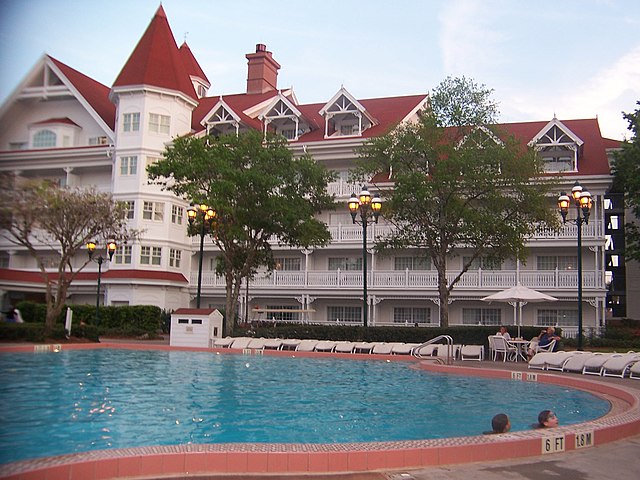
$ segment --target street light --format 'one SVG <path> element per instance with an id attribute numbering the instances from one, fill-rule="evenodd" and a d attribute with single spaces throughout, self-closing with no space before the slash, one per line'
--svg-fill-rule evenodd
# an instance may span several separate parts
<path id="1" fill-rule="evenodd" d="M 100 294 L 101 278 L 102 264 L 107 258 L 100 255 L 94 258 L 94 253 L 96 249 L 97 245 L 95 241 L 91 241 L 86 244 L 88 251 L 89 259 L 97 263 L 98 265 L 97 291 L 96 298 L 96 307 L 95 320 L 97 327 L 100 323 L 99 314 Z M 108 242 L 106 247 L 109 261 L 111 261 L 118 245 L 112 241 Z"/>
<path id="2" fill-rule="evenodd" d="M 562 192 L 558 199 L 558 205 L 560 213 L 562 217 L 563 223 L 567 223 L 567 218 L 572 198 L 577 212 L 576 219 L 571 221 L 577 225 L 577 239 L 578 257 L 577 255 L 578 269 L 577 277 L 578 283 L 578 326 L 577 349 L 582 351 L 582 328 L 583 324 L 582 311 L 582 225 L 588 223 L 590 212 L 592 205 L 592 199 L 591 195 L 588 191 L 584 191 L 580 183 L 576 181 L 571 192 L 571 197 L 564 192 Z"/>
<path id="3" fill-rule="evenodd" d="M 193 227 L 198 219 L 200 222 L 200 241 L 199 256 L 198 279 L 196 303 L 196 308 L 200 308 L 201 292 L 203 255 L 204 241 L 206 231 L 205 229 L 207 225 L 212 224 L 217 212 L 205 204 L 192 204 L 187 213 L 190 226 Z"/>
<path id="4" fill-rule="evenodd" d="M 367 285 L 367 253 L 366 249 L 367 243 L 367 227 L 370 220 L 372 220 L 377 224 L 382 204 L 380 197 L 376 193 L 373 197 L 364 186 L 359 196 L 352 194 L 348 204 L 353 223 L 362 225 L 363 229 L 362 239 L 363 239 L 362 249 L 363 295 L 363 325 L 367 328 L 368 318 Z M 359 212 L 360 220 L 355 220 Z"/>

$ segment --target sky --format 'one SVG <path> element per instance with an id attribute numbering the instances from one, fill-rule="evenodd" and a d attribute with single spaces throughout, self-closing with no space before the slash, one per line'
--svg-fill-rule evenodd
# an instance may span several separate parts
<path id="1" fill-rule="evenodd" d="M 501 122 L 533 121 L 558 119 L 598 118 L 603 136 L 619 140 L 631 136 L 622 113 L 637 110 L 640 99 L 640 0 L 332 0 L 296 2 L 277 0 L 165 0 L 161 1 L 178 45 L 185 39 L 212 85 L 209 96 L 245 92 L 247 68 L 245 54 L 255 52 L 255 44 L 264 43 L 280 66 L 278 88 L 293 88 L 300 103 L 325 103 L 343 86 L 358 99 L 429 93 L 448 76 L 468 78 L 493 90 L 492 98 L 498 102 Z M 0 0 L 0 105 L 6 101 L 44 53 L 110 87 L 160 6 L 160 0 Z"/>

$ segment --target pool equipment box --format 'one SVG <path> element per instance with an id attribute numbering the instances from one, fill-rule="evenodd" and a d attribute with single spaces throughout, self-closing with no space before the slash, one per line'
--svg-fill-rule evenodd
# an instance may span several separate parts
<path id="1" fill-rule="evenodd" d="M 223 315 L 216 309 L 203 309 L 181 308 L 172 313 L 171 320 L 170 346 L 199 347 L 209 348 L 213 346 L 214 339 L 222 337 L 223 319 Z"/>

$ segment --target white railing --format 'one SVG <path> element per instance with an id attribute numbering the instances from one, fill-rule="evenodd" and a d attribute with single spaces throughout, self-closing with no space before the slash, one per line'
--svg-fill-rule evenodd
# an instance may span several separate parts
<path id="1" fill-rule="evenodd" d="M 250 288 L 325 288 L 329 289 L 344 288 L 362 288 L 362 271 L 335 271 L 274 271 L 267 274 L 257 275 L 250 283 Z M 422 290 L 426 289 L 437 290 L 437 272 L 432 270 L 426 271 L 407 270 L 403 271 L 376 271 L 368 273 L 368 288 L 373 289 L 389 289 Z M 502 271 L 475 270 L 465 273 L 457 284 L 457 288 L 484 290 L 499 290 L 515 286 L 517 282 L 517 271 Z M 553 271 L 539 271 L 533 272 L 519 271 L 519 280 L 522 285 L 535 289 L 549 290 L 557 288 L 570 289 L 577 288 L 577 272 Z M 604 289 L 602 272 L 587 269 L 583 274 L 583 289 Z M 224 288 L 224 278 L 217 276 L 214 272 L 203 272 L 202 287 Z M 197 271 L 190 276 L 191 286 L 197 285 Z M 457 276 L 458 272 L 446 273 L 450 283 Z"/>

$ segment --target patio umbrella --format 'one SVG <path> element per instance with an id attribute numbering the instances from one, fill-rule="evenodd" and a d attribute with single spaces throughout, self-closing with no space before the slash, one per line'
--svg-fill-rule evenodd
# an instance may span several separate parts
<path id="1" fill-rule="evenodd" d="M 551 296 L 519 284 L 518 285 L 485 297 L 480 300 L 487 302 L 493 302 L 493 301 L 506 303 L 513 302 L 517 302 L 519 309 L 519 321 L 517 322 L 518 332 L 518 337 L 520 337 L 520 329 L 522 321 L 522 303 L 536 303 L 557 301 L 557 298 Z"/>

